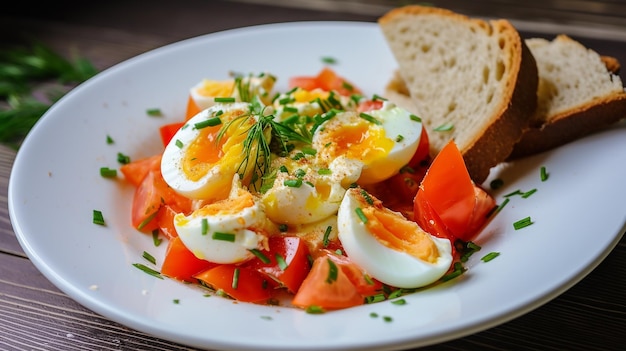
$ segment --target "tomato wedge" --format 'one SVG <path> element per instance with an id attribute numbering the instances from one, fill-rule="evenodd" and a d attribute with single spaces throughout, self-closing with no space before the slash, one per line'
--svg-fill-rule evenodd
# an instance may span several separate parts
<path id="1" fill-rule="evenodd" d="M 368 276 L 358 265 L 351 261 L 349 257 L 337 254 L 333 251 L 325 249 L 320 250 L 341 269 L 356 288 L 359 294 L 363 296 L 369 296 L 377 294 L 382 291 L 383 285 L 380 281 Z"/>
<path id="2" fill-rule="evenodd" d="M 292 293 L 297 291 L 310 270 L 310 264 L 308 258 L 309 250 L 305 242 L 301 238 L 293 236 L 271 236 L 268 240 L 269 250 L 264 250 L 260 251 L 260 255 L 263 259 L 257 257 L 248 262 L 246 266 L 268 275 L 285 287 Z"/>
<path id="3" fill-rule="evenodd" d="M 165 124 L 159 128 L 159 131 L 162 143 L 164 147 L 168 145 L 171 140 L 176 133 L 185 123 L 186 122 L 175 122 L 173 123 Z"/>
<path id="4" fill-rule="evenodd" d="M 327 67 L 325 67 L 319 72 L 317 76 L 297 76 L 289 79 L 289 89 L 297 87 L 310 91 L 318 88 L 327 91 L 334 91 L 341 95 L 348 96 L 355 94 L 361 94 L 361 90 L 344 78 L 340 76 L 333 70 Z"/>
<path id="5" fill-rule="evenodd" d="M 136 160 L 126 164 L 123 164 L 120 168 L 120 170 L 126 180 L 137 188 L 140 185 L 142 181 L 149 172 L 153 170 L 160 170 L 161 154 L 156 155 Z"/>
<path id="6" fill-rule="evenodd" d="M 177 232 L 174 225 L 174 216 L 178 213 L 169 205 L 162 205 L 158 212 L 156 217 L 157 225 L 160 231 L 164 236 L 170 240 L 178 236 Z"/>
<path id="7" fill-rule="evenodd" d="M 314 260 L 313 265 L 310 272 L 303 282 L 300 288 L 292 300 L 294 306 L 306 309 L 314 307 L 329 310 L 345 308 L 361 305 L 364 303 L 364 298 L 342 269 L 329 258 L 324 256 L 320 256 Z"/>
<path id="8" fill-rule="evenodd" d="M 178 236 L 169 240 L 164 260 L 161 267 L 161 274 L 180 281 L 195 283 L 198 282 L 194 275 L 213 267 L 217 266 L 218 264 L 197 258 L 184 244 Z"/>
<path id="9" fill-rule="evenodd" d="M 222 291 L 236 300 L 248 302 L 259 302 L 266 301 L 271 298 L 272 289 L 265 275 L 253 269 L 247 267 L 224 264 L 201 272 L 195 275 L 196 278 L 202 281 L 217 291 Z"/>
<path id="10" fill-rule="evenodd" d="M 477 211 L 477 187 L 473 182 L 470 177 L 461 154 L 454 142 L 450 141 L 434 159 L 420 185 L 414 201 L 414 219 L 426 230 L 432 234 L 443 237 L 452 237 L 468 241 L 475 232 L 476 228 L 481 227 L 486 220 L 483 213 L 483 218 L 474 213 L 484 212 L 483 207 L 488 207 L 490 196 L 486 193 L 479 193 L 481 209 Z"/>

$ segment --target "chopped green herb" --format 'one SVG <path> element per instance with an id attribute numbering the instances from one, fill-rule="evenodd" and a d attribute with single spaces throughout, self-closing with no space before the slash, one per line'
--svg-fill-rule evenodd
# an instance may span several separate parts
<path id="1" fill-rule="evenodd" d="M 106 137 L 106 143 L 110 145 L 110 144 L 114 144 L 114 141 L 112 137 L 108 135 Z"/>
<path id="2" fill-rule="evenodd" d="M 384 316 L 383 319 L 385 322 L 392 322 L 393 320 L 393 318 L 389 316 Z"/>
<path id="3" fill-rule="evenodd" d="M 482 261 L 484 262 L 488 262 L 499 256 L 501 254 L 498 252 L 490 252 L 481 258 Z"/>
<path id="4" fill-rule="evenodd" d="M 392 300 L 391 303 L 397 305 L 404 305 L 406 304 L 406 300 L 404 299 L 399 299 L 395 300 Z"/>
<path id="5" fill-rule="evenodd" d="M 220 103 L 232 103 L 236 101 L 234 97 L 215 97 L 214 100 L 215 102 Z"/>
<path id="6" fill-rule="evenodd" d="M 158 212 L 159 211 L 156 211 L 150 215 L 141 222 L 137 227 L 138 231 L 142 229 L 155 218 Z"/>
<path id="7" fill-rule="evenodd" d="M 267 320 L 271 320 L 274 319 L 270 316 L 260 316 L 261 319 Z"/>
<path id="8" fill-rule="evenodd" d="M 214 117 L 203 121 L 195 123 L 194 126 L 197 129 L 202 129 L 208 127 L 216 126 L 222 124 L 222 120 L 218 117 Z"/>
<path id="9" fill-rule="evenodd" d="M 318 151 L 313 148 L 309 147 L 304 147 L 303 146 L 302 151 L 305 155 L 316 155 L 317 152 Z"/>
<path id="10" fill-rule="evenodd" d="M 248 250 L 252 253 L 260 260 L 265 264 L 267 264 L 271 262 L 270 259 L 259 250 L 255 248 L 254 249 L 250 249 Z"/>
<path id="11" fill-rule="evenodd" d="M 237 289 L 238 288 L 238 284 L 239 280 L 240 270 L 239 268 L 235 268 L 234 273 L 233 271 L 232 287 L 233 289 Z"/>
<path id="12" fill-rule="evenodd" d="M 184 145 L 183 146 L 182 140 L 181 142 L 178 138 L 175 142 L 175 144 L 178 148 L 182 149 Z"/>
<path id="13" fill-rule="evenodd" d="M 206 235 L 208 232 L 209 228 L 208 219 L 206 218 L 202 218 L 201 225 L 201 233 L 202 235 Z"/>
<path id="14" fill-rule="evenodd" d="M 287 168 L 285 165 L 281 165 L 279 169 L 280 171 L 284 173 L 288 173 L 288 169 Z"/>
<path id="15" fill-rule="evenodd" d="M 326 283 L 331 284 L 335 282 L 338 278 L 338 268 L 336 264 L 330 259 L 328 257 L 327 261 L 329 266 L 329 270 L 328 275 L 326 279 Z"/>
<path id="16" fill-rule="evenodd" d="M 540 177 L 542 182 L 547 180 L 549 177 L 549 173 L 547 173 L 545 165 L 540 168 Z"/>
<path id="17" fill-rule="evenodd" d="M 173 303 L 175 304 L 179 304 L 180 302 L 180 300 L 178 299 L 173 299 Z"/>
<path id="18" fill-rule="evenodd" d="M 372 312 L 368 315 L 372 318 L 378 318 L 379 316 L 376 312 Z"/>
<path id="19" fill-rule="evenodd" d="M 157 271 L 142 264 L 138 263 L 134 263 L 133 266 L 143 271 L 148 274 L 160 279 L 164 279 L 162 275 Z"/>
<path id="20" fill-rule="evenodd" d="M 152 109 L 147 109 L 146 112 L 149 116 L 153 116 L 153 117 L 157 116 L 161 116 L 163 115 L 161 110 L 158 108 L 150 108 Z"/>
<path id="21" fill-rule="evenodd" d="M 325 56 L 321 58 L 322 62 L 326 64 L 336 64 L 338 62 L 336 58 L 328 56 Z"/>
<path id="22" fill-rule="evenodd" d="M 506 197 L 511 197 L 516 195 L 520 195 L 524 193 L 522 192 L 518 189 L 519 190 L 516 190 L 505 195 L 503 196 Z"/>
<path id="23" fill-rule="evenodd" d="M 380 293 L 374 295 L 366 296 L 365 301 L 368 305 L 369 304 L 375 303 L 387 300 L 384 293 Z"/>
<path id="24" fill-rule="evenodd" d="M 93 210 L 93 223 L 95 224 L 102 225 L 106 225 L 102 212 L 98 210 Z"/>
<path id="25" fill-rule="evenodd" d="M 236 236 L 235 234 L 231 233 L 218 232 L 214 232 L 212 236 L 212 239 L 217 240 L 233 242 L 235 242 Z"/>
<path id="26" fill-rule="evenodd" d="M 331 233 L 332 229 L 332 226 L 328 225 L 326 229 L 323 236 L 323 242 L 322 240 L 323 246 L 323 247 L 327 247 L 329 243 L 329 237 Z"/>
<path id="27" fill-rule="evenodd" d="M 156 259 L 149 253 L 145 251 L 144 251 L 142 255 L 142 257 L 146 259 L 149 262 L 153 264 L 156 264 Z"/>
<path id="28" fill-rule="evenodd" d="M 421 124 L 422 120 L 419 116 L 412 114 L 410 115 L 410 119 L 414 121 L 419 122 L 420 122 Z"/>
<path id="29" fill-rule="evenodd" d="M 374 94 L 372 98 L 372 101 L 377 101 L 377 100 L 381 101 L 385 101 L 389 100 L 385 98 L 376 94 Z"/>
<path id="30" fill-rule="evenodd" d="M 359 114 L 359 118 L 360 117 L 371 123 L 378 125 L 382 125 L 382 122 L 381 122 L 374 117 L 366 113 L 362 112 Z"/>
<path id="31" fill-rule="evenodd" d="M 285 186 L 291 187 L 298 188 L 302 186 L 302 179 L 298 178 L 296 179 L 287 179 L 283 182 Z"/>
<path id="32" fill-rule="evenodd" d="M 328 168 L 322 168 L 318 169 L 318 174 L 323 175 L 328 175 L 332 174 L 332 171 Z"/>
<path id="33" fill-rule="evenodd" d="M 521 195 L 522 198 L 527 198 L 529 197 L 537 191 L 537 189 L 533 189 L 531 190 L 526 192 Z"/>
<path id="34" fill-rule="evenodd" d="M 127 164 L 131 162 L 130 157 L 122 153 L 118 152 L 117 157 L 117 161 L 121 164 Z"/>
<path id="35" fill-rule="evenodd" d="M 402 142 L 400 141 L 404 140 L 404 136 L 400 135 L 398 135 L 395 140 L 397 142 Z"/>
<path id="36" fill-rule="evenodd" d="M 444 124 L 437 127 L 433 129 L 434 131 L 438 132 L 451 131 L 453 128 L 453 124 L 447 123 L 449 124 Z"/>
<path id="37" fill-rule="evenodd" d="M 157 247 L 162 243 L 162 239 L 160 238 L 159 237 L 159 230 L 157 229 L 155 230 L 153 230 L 152 233 L 153 243 L 155 247 Z"/>
<path id="38" fill-rule="evenodd" d="M 342 82 L 342 87 L 347 90 L 349 91 L 353 91 L 354 89 L 354 87 L 349 83 L 345 81 Z"/>
<path id="39" fill-rule="evenodd" d="M 275 254 L 275 258 L 280 269 L 284 271 L 285 270 L 287 269 L 288 265 L 284 258 L 279 254 Z"/>
<path id="40" fill-rule="evenodd" d="M 461 262 L 455 262 L 453 267 L 453 271 L 445 275 L 441 278 L 440 277 L 440 281 L 445 282 L 455 278 L 463 274 L 466 270 L 466 269 L 462 264 Z"/>
<path id="41" fill-rule="evenodd" d="M 528 226 L 532 225 L 533 223 L 530 216 L 528 216 L 513 223 L 514 229 L 517 230 L 521 229 Z"/>
<path id="42" fill-rule="evenodd" d="M 279 231 L 282 232 L 287 232 L 288 229 L 288 225 L 286 224 L 280 224 L 279 227 Z"/>
<path id="43" fill-rule="evenodd" d="M 355 212 L 359 218 L 364 224 L 367 223 L 368 219 L 367 218 L 363 212 L 362 209 L 357 207 L 355 210 Z"/>
<path id="44" fill-rule="evenodd" d="M 113 178 L 117 176 L 117 170 L 106 167 L 101 167 L 100 170 L 100 174 L 102 177 L 109 178 Z"/>
<path id="45" fill-rule="evenodd" d="M 363 189 L 361 189 L 361 196 L 366 200 L 367 204 L 372 205 L 374 204 L 374 200 L 373 199 L 367 191 Z"/>
<path id="46" fill-rule="evenodd" d="M 310 305 L 312 306 L 308 306 L 305 310 L 306 313 L 311 314 L 321 314 L 325 313 L 325 311 L 322 307 L 314 305 Z"/>

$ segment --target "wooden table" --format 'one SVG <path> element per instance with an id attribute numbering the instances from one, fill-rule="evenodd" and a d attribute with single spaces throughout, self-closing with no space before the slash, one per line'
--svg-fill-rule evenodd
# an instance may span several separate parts
<path id="1" fill-rule="evenodd" d="M 362 1 L 362 6 L 353 1 L 273 1 L 290 7 L 268 7 L 257 1 L 238 2 L 189 0 L 178 2 L 158 0 L 149 3 L 113 1 L 94 2 L 60 1 L 35 7 L 30 3 L 17 4 L 13 11 L 0 13 L 0 45 L 23 40 L 22 33 L 37 38 L 65 55 L 80 54 L 90 59 L 101 70 L 148 50 L 180 40 L 221 30 L 256 24 L 304 20 L 341 20 L 374 21 L 396 2 L 377 0 Z M 89 311 L 58 290 L 31 263 L 19 245 L 11 226 L 7 206 L 7 187 L 15 150 L 0 145 L 0 350 L 185 350 L 189 348 L 129 329 Z M 571 289 L 549 303 L 515 320 L 471 336 L 425 348 L 435 350 L 496 349 L 613 350 L 626 349 L 626 237 L 622 239 L 610 255 L 591 273 Z M 594 3 L 590 1 L 578 1 L 564 9 L 554 8 L 562 3 L 554 1 L 532 1 L 519 5 L 515 2 L 503 0 L 481 2 L 441 1 L 436 4 L 473 15 L 506 16 L 517 21 L 526 36 L 550 36 L 559 31 L 569 33 L 601 53 L 614 56 L 626 63 L 626 19 L 624 6 L 616 1 L 596 2 L 586 10 L 578 7 Z M 336 9 L 331 11 L 296 8 L 317 5 Z"/>

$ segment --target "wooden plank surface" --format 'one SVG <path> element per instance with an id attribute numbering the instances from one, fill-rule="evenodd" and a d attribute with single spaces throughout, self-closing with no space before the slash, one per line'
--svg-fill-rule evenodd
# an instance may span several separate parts
<path id="1" fill-rule="evenodd" d="M 113 1 L 87 5 L 76 1 L 64 1 L 30 9 L 24 3 L 12 12 L 0 12 L 0 46 L 34 37 L 69 56 L 79 54 L 88 57 L 100 69 L 105 69 L 126 59 L 154 48 L 180 40 L 216 31 L 249 25 L 301 20 L 347 20 L 374 21 L 378 16 L 374 13 L 329 12 L 226 1 L 210 1 L 190 0 L 175 2 L 158 0 L 150 3 Z M 190 350 L 190 348 L 129 329 L 89 311 L 61 292 L 46 279 L 24 255 L 10 224 L 7 206 L 7 188 L 15 150 L 0 145 L 0 268 L 0 350 Z M 546 305 L 510 322 L 468 337 L 425 348 L 429 350 L 490 350 L 513 349 L 562 350 L 623 350 L 626 340 L 626 238 L 622 238 L 616 248 L 598 268 L 574 287 Z M 612 55 L 626 63 L 626 42 L 617 42 L 614 36 L 583 36 L 577 39 L 605 54 Z M 526 35 L 552 35 L 548 33 L 526 32 Z M 610 16 L 612 27 L 614 23 L 614 13 Z"/>

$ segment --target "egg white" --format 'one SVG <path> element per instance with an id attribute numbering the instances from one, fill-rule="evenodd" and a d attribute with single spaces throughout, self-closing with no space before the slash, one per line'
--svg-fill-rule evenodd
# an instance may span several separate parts
<path id="1" fill-rule="evenodd" d="M 366 226 L 356 213 L 357 209 L 368 205 L 359 193 L 362 190 L 354 188 L 348 190 L 340 206 L 337 217 L 338 237 L 342 244 L 346 253 L 351 260 L 361 267 L 370 275 L 383 283 L 400 288 L 414 288 L 426 286 L 436 281 L 444 275 L 450 267 L 453 260 L 451 244 L 449 240 L 428 235 L 438 249 L 438 258 L 432 263 L 424 261 L 407 253 L 394 250 L 380 242 L 376 237 L 371 234 Z"/>

